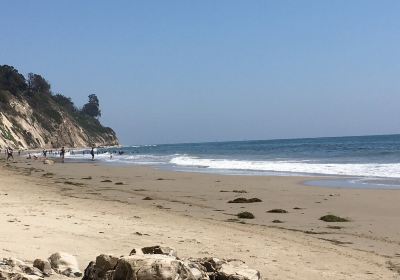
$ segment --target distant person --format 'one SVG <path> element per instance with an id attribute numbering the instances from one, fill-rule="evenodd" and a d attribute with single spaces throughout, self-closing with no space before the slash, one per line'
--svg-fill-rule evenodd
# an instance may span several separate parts
<path id="1" fill-rule="evenodd" d="M 44 148 L 43 153 L 44 158 L 47 158 L 47 150 L 45 149 Z"/>
<path id="2" fill-rule="evenodd" d="M 62 162 L 63 163 L 64 163 L 65 153 L 65 149 L 63 146 L 60 151 L 60 155 Z"/>
<path id="3" fill-rule="evenodd" d="M 31 154 L 29 153 L 27 157 L 27 159 L 31 159 Z"/>
<path id="4" fill-rule="evenodd" d="M 21 150 L 18 150 L 18 156 L 22 155 L 21 154 Z"/>
<path id="5" fill-rule="evenodd" d="M 7 162 L 11 157 L 14 161 L 13 153 L 13 150 L 9 147 L 6 149 L 7 157 Z"/>
<path id="6" fill-rule="evenodd" d="M 94 148 L 93 146 L 90 153 L 92 157 L 92 161 L 94 161 L 94 155 L 95 157 Z"/>

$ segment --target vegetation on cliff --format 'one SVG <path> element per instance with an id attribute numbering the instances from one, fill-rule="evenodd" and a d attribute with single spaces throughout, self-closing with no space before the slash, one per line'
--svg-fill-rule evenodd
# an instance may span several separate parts
<path id="1" fill-rule="evenodd" d="M 29 73 L 26 77 L 18 72 L 14 67 L 3 64 L 0 68 L 0 131 L 1 137 L 0 146 L 9 145 L 16 147 L 27 148 L 69 146 L 74 147 L 96 145 L 117 145 L 118 141 L 114 131 L 110 128 L 102 126 L 98 118 L 101 114 L 99 100 L 95 94 L 89 95 L 89 100 L 81 109 L 76 106 L 71 99 L 61 94 L 54 94 L 51 89 L 51 85 L 45 78 L 38 74 Z"/>

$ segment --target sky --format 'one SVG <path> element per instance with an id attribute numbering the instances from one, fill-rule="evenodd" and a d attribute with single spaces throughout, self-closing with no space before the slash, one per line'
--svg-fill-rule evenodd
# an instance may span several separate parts
<path id="1" fill-rule="evenodd" d="M 400 133 L 400 1 L 339 0 L 335 1 L 242 0 L 160 1 L 43 0 L 39 1 L 0 0 L 0 64 L 14 65 L 23 75 L 31 72 L 41 74 L 51 83 L 53 92 L 70 96 L 79 107 L 86 102 L 88 94 L 97 93 L 102 107 L 102 122 L 116 131 L 121 143 L 126 145 L 309 137 Z"/>

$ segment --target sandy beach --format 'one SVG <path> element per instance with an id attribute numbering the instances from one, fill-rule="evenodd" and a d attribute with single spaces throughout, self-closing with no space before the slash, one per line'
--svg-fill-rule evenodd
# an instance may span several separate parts
<path id="1" fill-rule="evenodd" d="M 157 244 L 175 247 L 181 257 L 198 257 L 211 256 L 242 259 L 251 267 L 260 270 L 264 279 L 399 279 L 398 266 L 400 259 L 399 191 L 310 187 L 303 184 L 305 177 L 241 176 L 226 176 L 213 174 L 183 173 L 158 170 L 148 167 L 102 165 L 98 163 L 72 163 L 45 165 L 39 161 L 17 158 L 15 162 L 6 163 L 2 157 L 0 172 L 0 249 L 2 257 L 11 256 L 31 260 L 37 257 L 44 258 L 57 251 L 65 251 L 76 255 L 82 269 L 100 253 L 128 254 L 132 248 Z M 334 214 L 351 220 L 343 223 L 327 223 L 318 219 L 326 214 Z M 228 203 L 231 199 L 242 198 L 258 198 L 262 202 L 250 203 Z M 244 210 L 254 214 L 255 219 L 239 219 L 236 215 Z M 268 213 L 274 209 L 283 209 L 288 213 Z"/>

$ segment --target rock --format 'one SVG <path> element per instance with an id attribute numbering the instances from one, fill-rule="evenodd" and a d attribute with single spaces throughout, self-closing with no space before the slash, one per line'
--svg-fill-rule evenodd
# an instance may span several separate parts
<path id="1" fill-rule="evenodd" d="M 198 264 L 203 267 L 208 274 L 210 279 L 227 280 L 261 280 L 261 276 L 259 271 L 249 268 L 244 262 L 237 260 L 221 260 L 217 258 L 204 258 L 200 259 L 191 259 L 191 263 Z"/>
<path id="2" fill-rule="evenodd" d="M 35 259 L 33 263 L 33 267 L 37 268 L 38 269 L 46 276 L 49 276 L 54 273 L 53 272 L 50 262 L 47 260 Z"/>
<path id="3" fill-rule="evenodd" d="M 217 278 L 221 280 L 227 279 L 225 280 L 260 280 L 261 278 L 260 272 L 256 270 L 250 268 L 242 262 L 240 261 L 229 261 L 222 264 L 221 267 L 217 273 L 219 277 Z"/>
<path id="4" fill-rule="evenodd" d="M 40 270 L 36 268 L 31 266 L 20 260 L 12 258 L 7 259 L 0 260 L 0 280 L 36 280 L 43 279 L 43 275 Z"/>
<path id="5" fill-rule="evenodd" d="M 95 264 L 97 264 L 93 261 L 91 261 L 88 265 L 84 271 L 83 277 L 82 280 L 91 280 L 95 279 Z"/>
<path id="6" fill-rule="evenodd" d="M 58 252 L 51 255 L 48 259 L 51 265 L 52 269 L 54 269 L 57 273 L 70 277 L 81 277 L 82 273 L 79 269 L 78 263 L 75 257 L 67 253 L 62 252 Z"/>
<path id="7" fill-rule="evenodd" d="M 95 268 L 95 275 L 96 279 L 113 279 L 111 278 L 113 277 L 109 278 L 111 276 L 109 272 L 109 271 L 114 270 L 117 264 L 119 258 L 109 255 L 101 254 L 103 255 L 99 255 L 96 259 Z"/>
<path id="8" fill-rule="evenodd" d="M 188 261 L 184 261 L 184 263 L 189 269 L 194 278 L 198 280 L 209 280 L 209 277 L 205 268 L 205 267 L 197 263 L 192 262 Z"/>
<path id="9" fill-rule="evenodd" d="M 194 263 L 197 263 L 203 266 L 206 270 L 206 272 L 213 273 L 217 272 L 221 267 L 223 263 L 223 261 L 217 258 L 205 258 L 201 259 L 192 259 L 193 264 Z"/>
<path id="10" fill-rule="evenodd" d="M 191 258 L 183 260 L 177 258 L 175 250 L 168 247 L 152 246 L 139 249 L 133 249 L 130 256 L 118 258 L 110 255 L 101 255 L 96 258 L 96 262 L 90 262 L 88 266 L 85 270 L 83 280 L 182 280 L 262 280 L 259 271 L 250 268 L 243 262 L 239 260 L 223 260 L 211 257 L 198 259 Z"/>
<path id="11" fill-rule="evenodd" d="M 135 255 L 120 258 L 113 274 L 113 280 L 168 280 L 172 279 L 177 280 L 198 280 L 192 273 L 188 266 L 187 266 L 180 260 L 173 256 L 157 254 L 153 254 L 151 255 Z"/>
<path id="12" fill-rule="evenodd" d="M 112 276 L 115 268 L 117 264 L 119 258 L 111 255 L 107 255 L 103 254 L 97 257 L 95 262 L 90 262 L 88 266 L 85 270 L 84 272 L 84 276 L 82 280 L 94 280 L 92 279 L 101 280 L 112 280 Z"/>
<path id="13" fill-rule="evenodd" d="M 130 253 L 130 255 L 153 254 L 158 254 L 172 256 L 177 257 L 177 253 L 175 249 L 170 247 L 162 247 L 157 245 L 157 246 L 146 247 L 139 249 L 133 249 Z"/>

